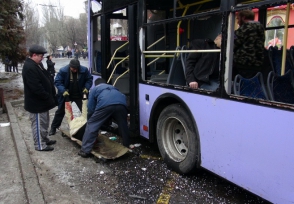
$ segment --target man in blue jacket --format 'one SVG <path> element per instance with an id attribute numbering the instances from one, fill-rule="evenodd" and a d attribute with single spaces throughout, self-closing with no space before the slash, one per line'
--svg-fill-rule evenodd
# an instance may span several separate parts
<path id="1" fill-rule="evenodd" d="M 69 97 L 69 100 L 76 103 L 80 110 L 82 110 L 82 103 L 83 93 L 87 94 L 92 85 L 93 81 L 93 77 L 90 73 L 86 67 L 80 65 L 79 59 L 72 59 L 69 64 L 59 70 L 54 82 L 58 90 L 58 95 L 57 93 L 58 101 L 58 107 L 51 125 L 51 129 L 48 135 L 53 135 L 56 133 L 56 129 L 61 125 L 63 118 L 65 114 L 65 97 Z"/>
<path id="2" fill-rule="evenodd" d="M 88 119 L 87 124 L 83 138 L 82 143 L 82 147 L 78 154 L 83 157 L 86 158 L 90 156 L 90 153 L 97 138 L 99 130 L 104 123 L 111 117 L 118 123 L 119 132 L 123 139 L 123 145 L 129 148 L 129 138 L 127 120 L 127 111 L 126 96 L 113 86 L 105 83 L 101 83 L 97 85 L 101 79 L 95 81 L 95 87 L 91 89 L 89 96 L 88 103 Z"/>

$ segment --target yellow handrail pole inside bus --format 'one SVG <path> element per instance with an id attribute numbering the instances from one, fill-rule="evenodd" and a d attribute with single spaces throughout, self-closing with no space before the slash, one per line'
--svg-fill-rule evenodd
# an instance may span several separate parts
<path id="1" fill-rule="evenodd" d="M 282 60 L 281 75 L 284 75 L 285 73 L 286 56 L 287 54 L 287 45 L 288 31 L 289 17 L 290 7 L 290 3 L 287 3 L 287 9 L 286 13 L 285 24 L 284 29 L 285 29 L 284 33 L 283 42 L 283 51 Z"/>
<path id="2" fill-rule="evenodd" d="M 190 6 L 189 7 L 205 3 L 213 1 L 214 0 L 203 0 L 201 1 L 197 1 L 197 2 L 185 5 L 184 5 L 179 1 L 178 0 L 179 7 L 176 8 L 176 11 L 178 9 L 182 9 L 186 7 L 186 6 Z M 173 9 L 170 9 L 170 11 L 173 11 Z"/>
<path id="3" fill-rule="evenodd" d="M 182 1 L 178 0 L 177 1 L 180 7 L 184 7 L 184 5 L 180 2 Z"/>
<path id="4" fill-rule="evenodd" d="M 115 55 L 117 51 L 125 46 L 130 42 L 128 41 L 122 45 L 115 50 L 114 54 L 113 54 L 111 59 L 107 67 L 107 69 L 110 67 L 111 63 L 112 62 Z"/>
<path id="5" fill-rule="evenodd" d="M 159 75 L 163 74 L 165 71 L 164 69 L 163 71 L 158 74 Z"/>
<path id="6" fill-rule="evenodd" d="M 147 64 L 147 66 L 151 65 L 151 64 L 161 58 L 159 57 L 156 58 Z M 162 56 L 166 55 L 166 53 L 164 53 L 160 56 Z"/>
<path id="7" fill-rule="evenodd" d="M 147 49 L 149 49 L 158 43 L 162 40 L 165 39 L 166 36 L 164 36 L 162 37 L 147 47 Z M 161 58 L 159 56 L 151 62 L 146 65 L 148 66 L 154 63 Z M 165 54 L 164 52 L 163 56 Z M 146 54 L 145 57 L 146 59 Z"/>
<path id="8" fill-rule="evenodd" d="M 182 22 L 183 21 L 179 21 L 177 27 L 177 47 L 180 46 L 180 32 L 179 34 L 180 30 L 180 26 Z M 185 8 L 184 13 L 183 11 L 182 17 L 185 16 L 185 15 L 187 11 L 190 7 L 188 4 Z"/>
<path id="9" fill-rule="evenodd" d="M 149 49 L 161 41 L 167 37 L 165 36 L 162 37 L 147 47 L 147 51 Z M 146 65 L 148 66 L 154 63 L 162 57 L 160 56 L 155 56 L 158 57 L 151 62 Z M 164 54 L 166 53 L 162 54 L 162 55 L 166 55 Z M 146 59 L 146 54 L 145 57 Z"/>
<path id="10" fill-rule="evenodd" d="M 112 71 L 112 72 L 107 82 L 108 84 L 110 80 L 111 80 L 112 76 L 118 65 L 122 63 L 124 61 L 129 58 L 129 54 L 128 56 L 124 58 L 120 61 L 117 63 L 116 64 Z"/>
<path id="11" fill-rule="evenodd" d="M 147 47 L 147 51 L 149 49 L 159 42 L 165 38 L 165 36 L 162 37 L 156 41 L 152 44 Z"/>
<path id="12" fill-rule="evenodd" d="M 164 58 L 172 58 L 175 56 L 173 55 L 167 55 L 165 54 L 167 53 L 163 53 L 166 55 L 161 54 L 162 55 L 148 55 L 150 54 L 146 55 L 145 54 L 145 58 L 159 58 L 157 59 Z"/>
<path id="13" fill-rule="evenodd" d="M 220 49 L 210 49 L 208 50 L 165 50 L 149 51 L 144 51 L 141 53 L 146 54 L 161 53 L 188 53 L 192 52 L 197 53 L 197 52 L 201 53 L 216 52 L 220 52 Z"/>
<path id="14" fill-rule="evenodd" d="M 126 71 L 116 78 L 116 79 L 113 84 L 114 87 L 118 79 L 125 75 L 125 74 L 129 72 L 129 69 L 126 70 Z"/>

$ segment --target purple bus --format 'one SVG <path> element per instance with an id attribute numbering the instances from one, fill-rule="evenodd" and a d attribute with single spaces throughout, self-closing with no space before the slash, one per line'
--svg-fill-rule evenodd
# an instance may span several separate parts
<path id="1" fill-rule="evenodd" d="M 103 77 L 127 96 L 130 116 L 130 134 L 143 137 L 157 144 L 161 154 L 168 167 L 181 174 L 193 173 L 199 168 L 203 168 L 273 203 L 289 204 L 294 202 L 294 100 L 294 83 L 293 79 L 294 63 L 294 47 L 291 47 L 291 35 L 287 35 L 294 26 L 294 16 L 292 15 L 293 1 L 279 0 L 183 0 L 179 1 L 175 0 L 93 0 L 88 2 L 88 31 L 89 65 L 95 78 Z M 241 74 L 234 75 L 235 33 L 238 28 L 238 12 L 249 9 L 254 12 L 254 21 L 259 23 L 264 27 L 265 38 L 260 40 L 264 41 L 263 61 L 257 74 L 251 77 L 246 77 Z M 217 86 L 215 90 L 203 88 L 191 88 L 186 80 L 187 57 L 192 53 L 215 53 L 219 56 L 218 65 Z M 214 39 L 220 32 L 222 35 L 220 48 L 210 49 L 191 49 L 192 39 Z M 282 45 L 268 47 L 269 42 L 276 37 L 282 40 Z M 110 41 L 111 37 L 119 35 L 127 37 L 128 41 Z"/>

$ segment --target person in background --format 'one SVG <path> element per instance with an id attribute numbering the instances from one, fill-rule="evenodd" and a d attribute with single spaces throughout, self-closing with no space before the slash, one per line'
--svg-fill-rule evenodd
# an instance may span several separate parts
<path id="1" fill-rule="evenodd" d="M 79 50 L 77 48 L 74 54 L 75 59 L 79 59 Z"/>
<path id="2" fill-rule="evenodd" d="M 58 108 L 53 119 L 50 130 L 49 135 L 53 135 L 56 133 L 56 129 L 61 125 L 63 118 L 65 114 L 65 97 L 69 97 L 69 100 L 76 103 L 80 110 L 82 110 L 82 103 L 83 93 L 87 94 L 92 85 L 93 81 L 93 77 L 89 71 L 87 67 L 81 66 L 78 59 L 72 59 L 69 64 L 59 70 L 58 74 L 57 74 L 54 82 L 56 87 L 58 90 L 57 98 L 58 96 Z"/>
<path id="3" fill-rule="evenodd" d="M 257 21 L 254 21 L 254 12 L 250 10 L 244 10 L 237 13 L 237 17 L 236 17 L 239 28 L 235 31 L 234 44 L 233 70 L 233 77 L 238 74 L 246 78 L 250 78 L 254 76 L 259 72 L 262 71 L 263 64 L 264 58 L 264 45 L 265 37 L 264 28 L 262 24 Z"/>
<path id="4" fill-rule="evenodd" d="M 274 37 L 276 38 L 270 40 L 268 43 L 267 49 L 269 49 L 271 47 L 278 47 L 278 49 L 281 49 L 282 47 L 282 42 L 278 37 Z"/>
<path id="5" fill-rule="evenodd" d="M 50 77 L 49 73 L 45 70 L 41 62 L 44 56 L 47 52 L 44 47 L 37 45 L 32 45 L 29 49 L 29 57 L 25 61 L 23 66 L 22 75 L 24 86 L 24 106 L 25 110 L 29 112 L 29 118 L 30 118 L 35 150 L 42 151 L 51 151 L 55 149 L 49 145 L 54 145 L 57 141 L 48 139 L 48 131 L 50 120 L 49 114 L 49 110 L 55 107 L 57 104 L 55 88 L 53 82 Z"/>
<path id="6" fill-rule="evenodd" d="M 18 74 L 18 61 L 15 57 L 13 60 L 12 58 L 12 64 L 13 72 L 17 72 Z"/>
<path id="7" fill-rule="evenodd" d="M 88 103 L 88 119 L 85 131 L 82 142 L 82 147 L 78 154 L 82 157 L 86 158 L 91 156 L 90 153 L 98 136 L 98 132 L 102 125 L 111 117 L 117 122 L 120 135 L 122 136 L 123 141 L 123 145 L 128 148 L 130 144 L 128 131 L 127 116 L 127 111 L 126 96 L 113 86 L 105 83 L 105 80 L 100 79 L 95 81 L 95 87 L 91 89 L 89 96 Z"/>
<path id="8" fill-rule="evenodd" d="M 218 88 L 219 84 L 219 62 L 220 52 L 211 52 L 203 53 L 197 52 L 195 53 L 190 53 L 186 60 L 186 79 L 187 83 L 191 88 L 196 89 L 200 88 L 209 90 L 214 91 Z M 202 50 L 215 49 L 219 49 L 221 45 L 221 34 L 216 37 L 214 41 L 210 39 L 196 39 L 191 42 L 191 50 Z"/>
<path id="9" fill-rule="evenodd" d="M 67 52 L 68 60 L 71 56 L 71 51 L 69 49 Z"/>
<path id="10" fill-rule="evenodd" d="M 46 62 L 47 64 L 47 70 L 50 75 L 52 79 L 52 81 L 54 81 L 55 73 L 56 72 L 54 67 L 55 63 L 56 62 L 52 62 L 52 57 L 53 56 L 49 55 L 48 54 Z"/>

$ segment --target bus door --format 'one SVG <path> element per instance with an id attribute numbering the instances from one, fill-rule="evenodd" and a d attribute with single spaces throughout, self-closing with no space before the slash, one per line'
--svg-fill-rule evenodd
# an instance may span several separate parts
<path id="1" fill-rule="evenodd" d="M 128 72 L 129 68 L 128 61 L 129 49 L 128 40 L 128 30 L 127 9 L 123 9 L 114 12 L 102 15 L 103 14 L 94 15 L 91 19 L 91 27 L 92 33 L 90 37 L 91 39 L 91 49 L 92 56 L 91 60 L 92 74 L 100 76 L 108 82 L 118 88 L 121 92 L 127 95 L 129 92 Z"/>

